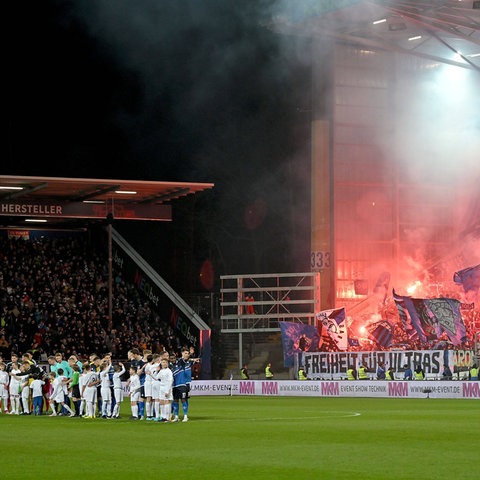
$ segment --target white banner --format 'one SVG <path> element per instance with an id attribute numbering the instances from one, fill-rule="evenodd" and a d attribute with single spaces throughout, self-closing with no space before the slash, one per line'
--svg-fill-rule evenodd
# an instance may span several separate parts
<path id="1" fill-rule="evenodd" d="M 304 352 L 301 360 L 309 379 L 345 379 L 347 370 L 351 365 L 357 370 L 362 363 L 367 366 L 369 379 L 376 379 L 376 371 L 379 363 L 383 363 L 388 367 L 392 366 L 397 380 L 403 379 L 404 365 L 408 365 L 413 370 L 416 365 L 421 365 L 428 379 L 441 379 L 444 366 L 448 365 L 459 381 L 468 376 L 468 371 L 475 359 L 475 354 L 473 350 L 419 350 L 417 351 L 379 351 L 357 352 Z"/>
<path id="2" fill-rule="evenodd" d="M 194 396 L 207 395 L 224 395 L 291 396 L 328 397 L 364 397 L 387 398 L 423 398 L 480 399 L 480 382 L 476 381 L 365 381 L 305 381 L 291 380 L 279 381 L 239 380 L 220 380 L 218 381 L 192 381 L 190 394 Z"/>

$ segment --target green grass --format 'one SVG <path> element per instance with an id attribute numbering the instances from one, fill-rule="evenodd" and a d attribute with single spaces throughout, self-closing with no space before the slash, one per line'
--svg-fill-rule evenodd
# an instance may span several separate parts
<path id="1" fill-rule="evenodd" d="M 113 420 L 0 415 L 1 447 L 0 451 L 1 479 L 53 479 L 58 478 L 129 479 L 166 478 L 175 480 L 186 479 L 311 479 L 399 479 L 406 480 L 479 479 L 478 454 L 480 401 L 473 400 L 261 397 L 195 397 L 190 400 L 190 422 L 173 424 L 129 421 L 129 400 L 123 403 L 122 420 Z"/>

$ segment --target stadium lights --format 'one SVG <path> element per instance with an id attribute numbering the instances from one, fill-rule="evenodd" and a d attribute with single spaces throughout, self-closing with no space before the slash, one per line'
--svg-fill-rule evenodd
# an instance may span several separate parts
<path id="1" fill-rule="evenodd" d="M 23 190 L 23 187 L 15 186 L 0 186 L 0 190 Z"/>
<path id="2" fill-rule="evenodd" d="M 130 195 L 134 195 L 138 193 L 136 191 L 120 190 L 115 190 L 115 193 L 120 194 Z"/>
<path id="3" fill-rule="evenodd" d="M 45 219 L 36 219 L 33 218 L 29 219 L 25 219 L 25 222 L 34 223 L 45 223 L 48 221 Z"/>
<path id="4" fill-rule="evenodd" d="M 94 204 L 103 204 L 106 202 L 102 200 L 84 200 L 83 203 Z"/>
<path id="5" fill-rule="evenodd" d="M 416 36 L 408 38 L 408 41 L 412 41 L 417 40 L 423 38 L 421 37 L 423 36 L 419 35 L 417 36 Z"/>
<path id="6" fill-rule="evenodd" d="M 374 21 L 373 22 L 374 26 L 375 25 L 379 24 L 384 23 L 388 20 L 385 18 L 382 19 Z"/>

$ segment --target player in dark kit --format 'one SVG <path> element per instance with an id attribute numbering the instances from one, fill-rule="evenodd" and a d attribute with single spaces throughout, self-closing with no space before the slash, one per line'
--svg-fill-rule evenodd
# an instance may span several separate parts
<path id="1" fill-rule="evenodd" d="M 173 422 L 179 422 L 179 403 L 181 400 L 184 417 L 182 421 L 187 423 L 188 419 L 189 397 L 190 385 L 192 378 L 192 365 L 200 360 L 198 359 L 190 359 L 190 352 L 188 348 L 184 347 L 181 352 L 182 357 L 176 361 L 176 362 L 173 366 L 173 409 L 174 417 Z"/>

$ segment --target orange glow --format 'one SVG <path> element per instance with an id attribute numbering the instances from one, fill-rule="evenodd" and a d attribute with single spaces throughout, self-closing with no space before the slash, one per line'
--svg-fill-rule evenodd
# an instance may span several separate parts
<path id="1" fill-rule="evenodd" d="M 210 260 L 206 259 L 202 264 L 199 274 L 200 280 L 201 285 L 207 290 L 211 290 L 214 285 L 215 274 L 213 265 Z"/>
<path id="2" fill-rule="evenodd" d="M 418 287 L 419 288 L 421 286 L 421 282 L 417 280 L 417 281 L 413 282 L 415 283 L 406 288 L 406 290 L 409 295 L 410 295 L 414 294 Z"/>
<path id="3" fill-rule="evenodd" d="M 337 289 L 337 298 L 350 298 L 352 299 L 361 297 L 361 295 L 356 295 L 354 288 L 355 287 L 344 287 Z"/>

